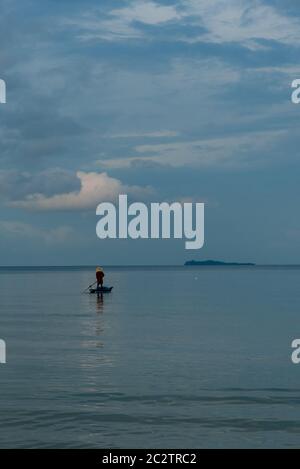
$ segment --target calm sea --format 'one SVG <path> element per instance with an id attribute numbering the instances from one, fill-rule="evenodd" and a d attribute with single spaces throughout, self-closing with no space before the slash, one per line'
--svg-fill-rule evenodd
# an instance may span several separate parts
<path id="1" fill-rule="evenodd" d="M 115 286 L 113 292 L 101 298 L 80 292 L 94 280 L 94 270 L 89 268 L 57 269 L 0 269 L 0 337 L 7 343 L 7 364 L 0 366 L 0 448 L 163 448 L 189 448 L 232 447 L 237 448 L 300 447 L 300 367 L 291 363 L 291 340 L 300 337 L 300 268 L 267 267 L 245 268 L 180 267 L 176 268 L 106 268 L 106 284 Z"/>

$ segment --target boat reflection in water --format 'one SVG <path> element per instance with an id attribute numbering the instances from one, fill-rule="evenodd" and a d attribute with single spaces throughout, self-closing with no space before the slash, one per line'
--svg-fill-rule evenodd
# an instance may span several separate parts
<path id="1" fill-rule="evenodd" d="M 103 313 L 104 309 L 104 297 L 103 293 L 97 293 L 97 298 L 96 305 L 97 313 Z"/>

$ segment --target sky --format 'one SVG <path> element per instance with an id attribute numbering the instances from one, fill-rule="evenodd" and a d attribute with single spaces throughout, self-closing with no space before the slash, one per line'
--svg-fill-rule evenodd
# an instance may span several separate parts
<path id="1" fill-rule="evenodd" d="M 255 0 L 180 0 L 176 1 L 46 0 L 2 0 L 0 23 L 0 78 L 5 80 L 7 88 L 7 103 L 0 106 L 0 265 L 65 265 L 180 264 L 189 259 L 216 259 L 262 263 L 300 263 L 299 160 L 300 136 L 300 106 L 291 103 L 291 82 L 300 77 L 300 5 L 297 1 Z M 205 203 L 205 246 L 199 251 L 187 251 L 183 240 L 99 240 L 96 235 L 96 206 L 102 201 L 115 201 L 119 193 L 127 193 L 130 199 L 149 203 L 153 201 L 189 201 Z"/>

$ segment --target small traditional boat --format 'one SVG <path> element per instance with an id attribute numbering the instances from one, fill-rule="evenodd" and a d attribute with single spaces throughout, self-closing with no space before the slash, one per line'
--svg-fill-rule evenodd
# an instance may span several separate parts
<path id="1" fill-rule="evenodd" d="M 112 291 L 113 287 L 106 287 L 104 286 L 100 288 L 90 288 L 89 290 L 90 294 L 94 294 L 109 293 Z"/>

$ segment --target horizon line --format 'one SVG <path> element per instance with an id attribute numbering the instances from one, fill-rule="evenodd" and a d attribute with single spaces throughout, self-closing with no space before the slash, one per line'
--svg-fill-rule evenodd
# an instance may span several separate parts
<path id="1" fill-rule="evenodd" d="M 106 268 L 113 267 L 188 267 L 186 268 L 193 267 L 300 267 L 300 263 L 275 263 L 271 264 L 265 263 L 260 264 L 258 263 L 244 263 L 230 264 L 231 261 L 228 261 L 229 265 L 223 264 L 225 265 L 204 265 L 195 265 L 175 264 L 102 264 L 102 266 Z M 11 268 L 94 268 L 98 264 L 72 264 L 52 265 L 48 264 L 38 265 L 0 265 L 0 269 Z"/>

